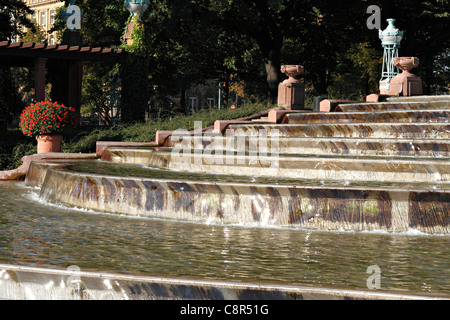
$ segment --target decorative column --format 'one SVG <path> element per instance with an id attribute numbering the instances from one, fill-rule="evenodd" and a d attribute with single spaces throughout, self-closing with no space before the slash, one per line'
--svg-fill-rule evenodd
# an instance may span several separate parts
<path id="1" fill-rule="evenodd" d="M 278 91 L 278 105 L 285 107 L 289 110 L 298 110 L 304 108 L 304 103 L 305 95 L 304 84 L 295 78 L 297 76 L 304 72 L 304 67 L 299 65 L 281 65 L 281 72 L 287 75 L 289 78 L 279 84 Z"/>
<path id="2" fill-rule="evenodd" d="M 395 19 L 387 19 L 388 27 L 384 30 L 379 30 L 379 38 L 381 39 L 384 50 L 383 59 L 382 74 L 380 82 L 380 94 L 384 95 L 389 93 L 390 87 L 390 82 L 392 78 L 399 74 L 399 69 L 394 66 L 393 59 L 398 56 L 398 48 L 400 47 L 400 43 L 403 37 L 403 31 L 399 31 L 394 25 Z"/>
<path id="3" fill-rule="evenodd" d="M 36 58 L 34 64 L 35 70 L 34 68 L 35 75 L 34 73 L 35 85 L 35 101 L 37 102 L 44 101 L 45 99 L 45 89 L 46 83 L 45 79 L 46 71 L 46 66 L 47 58 Z"/>

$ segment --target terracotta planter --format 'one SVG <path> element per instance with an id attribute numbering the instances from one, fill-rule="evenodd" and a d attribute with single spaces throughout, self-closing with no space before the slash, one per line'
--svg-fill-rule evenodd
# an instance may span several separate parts
<path id="1" fill-rule="evenodd" d="M 49 134 L 45 135 L 38 135 L 36 136 L 37 144 L 37 153 L 39 153 L 61 152 L 61 149 L 62 135 L 58 134 Z"/>

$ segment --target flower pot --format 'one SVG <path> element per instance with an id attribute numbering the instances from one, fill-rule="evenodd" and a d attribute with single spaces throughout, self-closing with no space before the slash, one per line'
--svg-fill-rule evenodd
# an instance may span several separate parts
<path id="1" fill-rule="evenodd" d="M 39 153 L 61 152 L 61 149 L 62 135 L 58 134 L 48 134 L 44 135 L 38 135 L 36 136 L 37 144 L 37 153 Z"/>

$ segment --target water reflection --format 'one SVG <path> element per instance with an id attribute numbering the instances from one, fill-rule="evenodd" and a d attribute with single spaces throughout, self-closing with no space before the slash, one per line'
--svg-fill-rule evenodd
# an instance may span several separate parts
<path id="1" fill-rule="evenodd" d="M 441 235 L 396 235 L 367 232 L 331 232 L 304 230 L 291 228 L 275 228 L 211 225 L 144 218 L 137 218 L 68 209 L 37 202 L 36 197 L 38 190 L 24 187 L 21 183 L 0 183 L 0 261 L 16 264 L 56 266 L 61 267 L 76 265 L 83 269 L 161 276 L 255 282 L 342 287 L 366 290 L 367 268 L 372 265 L 378 265 L 381 270 L 381 290 L 406 290 L 450 294 L 450 236 Z"/>

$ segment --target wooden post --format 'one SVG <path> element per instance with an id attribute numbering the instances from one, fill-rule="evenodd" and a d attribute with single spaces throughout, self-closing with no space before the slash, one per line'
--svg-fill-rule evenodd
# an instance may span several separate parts
<path id="1" fill-rule="evenodd" d="M 46 83 L 45 79 L 46 69 L 46 64 L 47 60 L 46 58 L 42 58 L 38 57 L 40 58 L 36 58 L 34 63 L 35 69 L 35 73 L 34 77 L 35 83 L 35 98 L 36 102 L 44 101 L 45 99 L 45 87 Z"/>

